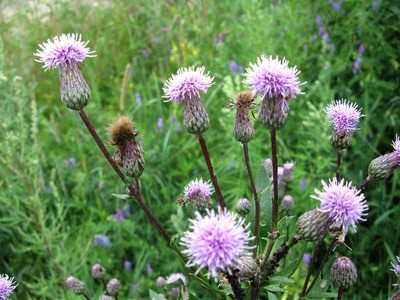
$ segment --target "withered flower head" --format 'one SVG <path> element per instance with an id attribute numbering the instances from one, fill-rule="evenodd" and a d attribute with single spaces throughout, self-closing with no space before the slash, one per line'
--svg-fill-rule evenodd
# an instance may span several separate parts
<path id="1" fill-rule="evenodd" d="M 241 107 L 246 108 L 249 110 L 253 109 L 257 104 L 253 103 L 257 97 L 251 90 L 246 90 L 244 91 L 238 92 L 234 100 L 228 100 L 231 104 L 226 108 L 230 108 L 233 107 L 240 108 Z"/>
<path id="2" fill-rule="evenodd" d="M 131 119 L 125 116 L 121 116 L 108 129 L 110 136 L 112 140 L 110 144 L 117 147 L 117 152 L 113 155 L 113 159 L 116 164 L 121 167 L 126 176 L 135 178 L 139 178 L 143 172 L 145 163 L 143 156 L 143 150 L 140 145 L 136 141 L 136 137 L 140 134 L 135 129 L 134 125 Z"/>

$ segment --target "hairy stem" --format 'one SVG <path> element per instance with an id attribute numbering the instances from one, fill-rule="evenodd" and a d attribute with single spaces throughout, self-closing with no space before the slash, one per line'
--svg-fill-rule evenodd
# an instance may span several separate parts
<path id="1" fill-rule="evenodd" d="M 226 204 L 223 197 L 218 184 L 217 179 L 217 178 L 214 173 L 212 164 L 209 155 L 204 138 L 202 134 L 199 134 L 198 137 L 199 142 L 201 146 L 203 153 L 210 175 L 212 182 L 220 204 L 222 210 L 226 209 Z"/>
<path id="2" fill-rule="evenodd" d="M 341 160 L 342 150 L 338 149 L 337 163 L 336 176 L 337 182 L 339 182 L 339 176 L 340 170 Z"/>
<path id="3" fill-rule="evenodd" d="M 304 296 L 305 298 L 307 286 L 310 279 L 311 274 L 314 267 L 314 266 L 319 249 L 322 244 L 324 239 L 320 239 L 322 240 L 318 241 L 314 250 L 311 262 L 309 266 L 309 269 L 303 287 L 300 297 L 301 300 Z"/>
<path id="4" fill-rule="evenodd" d="M 337 240 L 337 239 L 335 236 L 332 240 L 332 241 L 328 248 L 322 261 L 312 282 L 307 290 L 306 295 L 309 293 L 316 282 L 325 264 L 332 249 Z"/>
<path id="5" fill-rule="evenodd" d="M 272 231 L 276 231 L 277 227 L 278 211 L 278 165 L 277 153 L 276 138 L 276 128 L 272 128 L 274 129 L 271 129 L 271 146 L 272 150 L 273 172 L 273 183 L 274 187 L 273 194 L 274 194 L 272 208 Z"/>
<path id="6" fill-rule="evenodd" d="M 254 179 L 252 173 L 249 159 L 248 148 L 248 143 L 244 143 L 243 146 L 244 153 L 246 164 L 247 169 L 250 181 L 254 199 L 255 209 L 255 215 L 254 234 L 255 238 L 253 241 L 253 247 L 254 245 L 253 254 L 254 259 L 257 255 L 257 250 L 258 236 L 260 220 L 260 204 L 258 200 L 258 197 L 257 192 L 255 186 Z"/>

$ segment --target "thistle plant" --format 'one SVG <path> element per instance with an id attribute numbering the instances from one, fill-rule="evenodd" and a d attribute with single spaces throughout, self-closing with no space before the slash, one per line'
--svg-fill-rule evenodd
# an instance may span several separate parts
<path id="1" fill-rule="evenodd" d="M 250 185 L 248 193 L 253 197 L 247 200 L 246 195 L 238 195 L 236 203 L 226 203 L 217 179 L 203 135 L 209 129 L 210 119 L 202 99 L 215 82 L 204 66 L 197 68 L 192 66 L 181 68 L 166 81 L 164 89 L 166 102 L 184 103 L 184 125 L 188 133 L 197 136 L 209 173 L 209 178 L 204 175 L 182 187 L 183 193 L 177 203 L 185 207 L 191 215 L 189 228 L 180 236 L 171 237 L 157 217 L 145 203 L 142 195 L 140 177 L 145 171 L 145 154 L 139 139 L 140 135 L 131 119 L 126 116 L 117 118 L 108 130 L 111 140 L 108 144 L 116 147 L 116 153 L 111 157 L 83 109 L 90 101 L 90 89 L 76 65 L 87 57 L 94 56 L 81 39 L 81 35 L 67 34 L 44 43 L 36 54 L 47 68 L 59 68 L 62 102 L 69 108 L 77 111 L 108 162 L 127 187 L 122 198 L 128 201 L 133 198 L 156 229 L 191 271 L 187 274 L 174 273 L 165 278 L 159 276 L 156 284 L 163 287 L 166 296 L 170 290 L 173 297 L 188 299 L 191 294 L 189 280 L 199 283 L 215 299 L 243 299 L 278 298 L 274 293 L 282 290 L 279 285 L 288 283 L 302 260 L 307 242 L 315 248 L 308 264 L 308 272 L 299 298 L 313 297 L 313 289 L 334 247 L 343 243 L 349 231 L 356 233 L 357 222 L 365 221 L 369 207 L 364 192 L 370 180 L 384 180 L 396 170 L 400 163 L 400 141 L 398 135 L 393 143 L 394 151 L 371 162 L 366 180 L 358 188 L 350 181 L 340 179 L 341 151 L 350 146 L 360 118 L 364 116 L 356 104 L 342 99 L 330 104 L 325 110 L 330 120 L 334 124 L 330 142 L 338 151 L 337 168 L 328 182 L 321 180 L 322 190 L 315 189 L 315 195 L 309 197 L 320 202 L 319 206 L 298 216 L 296 224 L 296 233 L 290 234 L 289 225 L 294 216 L 290 215 L 297 200 L 288 193 L 294 178 L 296 162 L 285 162 L 281 168 L 278 163 L 276 129 L 285 125 L 289 110 L 289 100 L 303 94 L 300 88 L 305 82 L 300 81 L 298 67 L 289 67 L 289 61 L 283 59 L 261 56 L 246 69 L 244 83 L 249 85 L 249 89 L 236 94 L 228 106 L 237 109 L 233 125 L 233 134 L 238 146 L 243 148 L 244 160 Z M 258 105 L 255 101 L 260 97 L 259 120 L 270 131 L 272 159 L 265 159 L 254 180 L 247 144 L 257 137 L 249 112 Z M 339 287 L 339 293 L 332 292 L 333 297 L 341 299 L 344 288 L 356 283 L 357 274 L 355 265 L 348 257 L 339 257 L 331 268 L 332 281 Z M 120 280 L 112 279 L 106 284 L 106 269 L 96 263 L 92 268 L 92 276 L 101 282 L 105 292 L 100 299 L 117 299 L 122 296 Z M 85 283 L 71 276 L 66 279 L 66 284 L 74 294 L 89 298 L 85 293 Z M 327 238 L 331 242 L 310 283 L 319 250 Z M 219 208 L 213 209 L 212 199 L 216 196 Z M 399 266 L 392 264 L 394 273 L 399 276 Z M 162 133 L 162 121 L 157 126 Z M 290 250 L 294 256 L 287 257 Z"/>

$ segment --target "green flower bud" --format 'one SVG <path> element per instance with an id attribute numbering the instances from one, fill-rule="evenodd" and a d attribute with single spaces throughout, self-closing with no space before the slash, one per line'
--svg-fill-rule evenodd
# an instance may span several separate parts
<path id="1" fill-rule="evenodd" d="M 69 289 L 76 295 L 82 295 L 85 291 L 85 283 L 76 278 L 72 276 L 70 276 L 66 279 L 66 283 Z"/>
<path id="2" fill-rule="evenodd" d="M 297 233 L 301 236 L 301 238 L 307 241 L 318 241 L 324 238 L 329 232 L 331 226 L 335 222 L 330 218 L 328 213 L 323 213 L 317 210 L 319 209 L 314 209 L 314 210 L 307 212 L 300 216 L 296 224 L 296 229 Z"/>
<path id="3" fill-rule="evenodd" d="M 106 271 L 106 270 L 102 265 L 98 264 L 94 264 L 92 268 L 92 276 L 96 279 L 103 279 L 105 277 Z"/>
<path id="4" fill-rule="evenodd" d="M 236 202 L 235 209 L 236 213 L 237 213 L 242 216 L 243 216 L 247 215 L 250 211 L 251 207 L 251 204 L 249 200 L 245 198 L 241 198 Z"/>
<path id="5" fill-rule="evenodd" d="M 331 271 L 331 277 L 334 284 L 340 288 L 344 288 L 345 289 L 354 284 L 357 280 L 357 270 L 354 264 L 349 258 L 345 257 L 339 257 L 334 263 L 332 266 Z"/>
<path id="6" fill-rule="evenodd" d="M 347 148 L 351 145 L 352 141 L 352 133 L 350 132 L 347 134 L 342 135 L 338 134 L 335 130 L 333 130 L 331 135 L 331 139 L 330 139 L 332 146 L 340 150 L 346 149 Z"/>
<path id="7" fill-rule="evenodd" d="M 378 180 L 386 180 L 399 166 L 400 162 L 400 158 L 398 153 L 397 152 L 393 152 L 388 154 L 380 156 L 377 158 L 371 161 L 371 162 L 368 169 L 368 174 L 371 179 Z"/>

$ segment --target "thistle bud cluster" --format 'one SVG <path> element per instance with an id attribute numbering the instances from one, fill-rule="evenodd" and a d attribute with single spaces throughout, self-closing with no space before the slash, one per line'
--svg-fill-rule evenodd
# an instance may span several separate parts
<path id="1" fill-rule="evenodd" d="M 139 133 L 135 128 L 133 122 L 129 118 L 124 116 L 125 117 L 119 117 L 109 128 L 109 133 L 112 140 L 110 144 L 117 147 L 117 152 L 114 154 L 113 159 L 116 164 L 121 167 L 125 175 L 129 177 L 138 178 L 141 176 L 144 170 L 145 164 L 143 153 L 144 152 L 140 144 L 136 140 Z"/>

